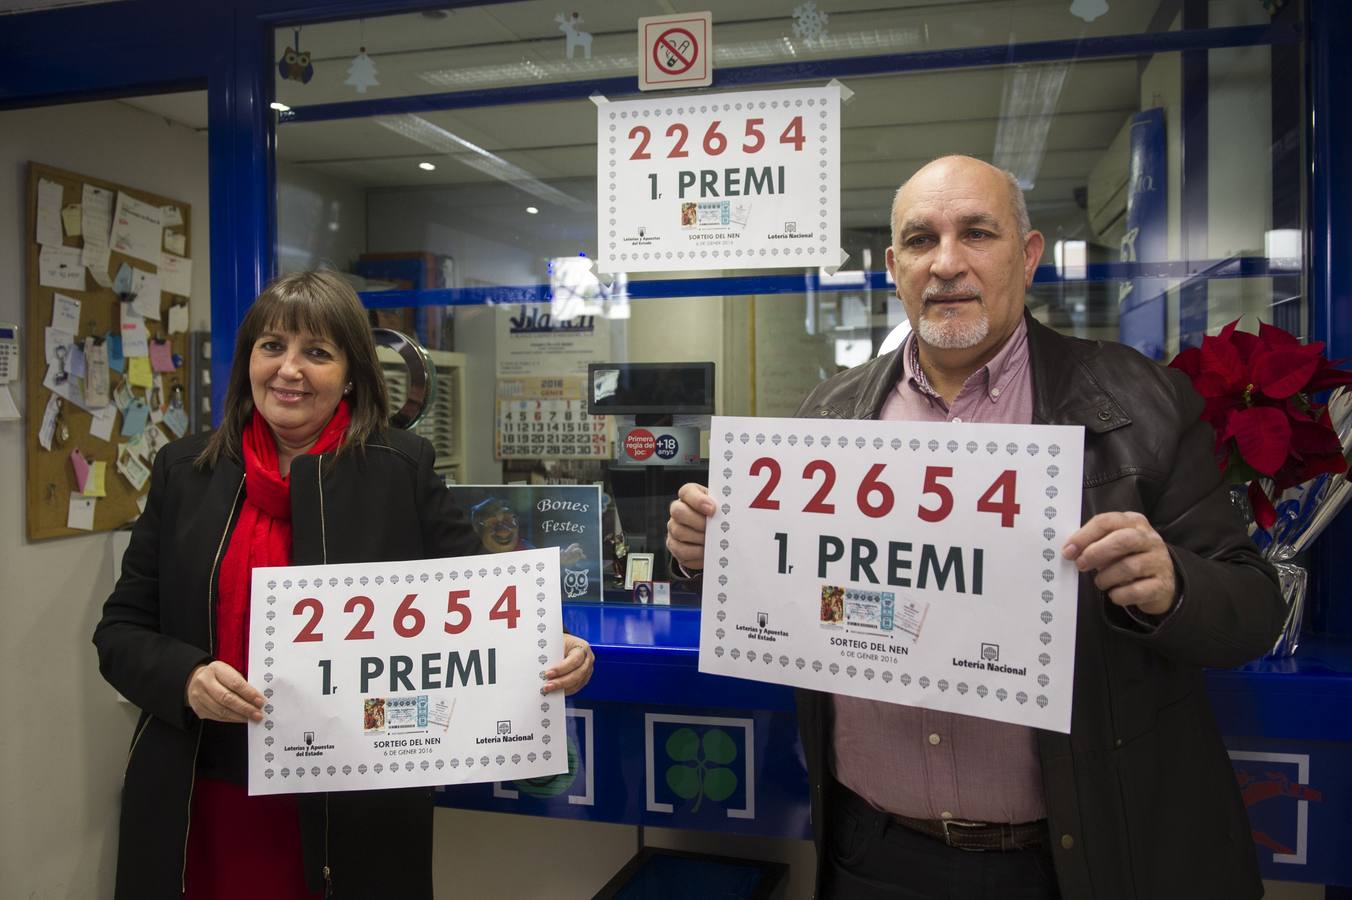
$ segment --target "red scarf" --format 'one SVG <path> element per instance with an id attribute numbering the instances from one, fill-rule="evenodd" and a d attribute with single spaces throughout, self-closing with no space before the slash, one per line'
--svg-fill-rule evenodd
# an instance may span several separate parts
<path id="1" fill-rule="evenodd" d="M 289 477 L 279 475 L 279 458 L 275 438 L 263 418 L 255 411 L 244 429 L 242 444 L 245 467 L 245 497 L 242 509 L 220 569 L 217 605 L 217 640 L 216 657 L 246 675 L 251 581 L 254 567 L 286 566 L 291 564 L 292 537 Z M 343 399 L 308 453 L 313 455 L 337 450 L 351 420 L 349 403 Z"/>

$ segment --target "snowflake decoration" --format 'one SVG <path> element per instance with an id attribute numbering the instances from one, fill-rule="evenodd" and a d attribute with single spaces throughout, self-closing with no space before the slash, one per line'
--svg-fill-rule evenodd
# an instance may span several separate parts
<path id="1" fill-rule="evenodd" d="M 808 0 L 793 10 L 793 16 L 795 20 L 793 27 L 794 34 L 800 39 L 811 45 L 819 43 L 827 37 L 827 27 L 829 20 L 829 14 L 818 9 L 815 0 Z"/>

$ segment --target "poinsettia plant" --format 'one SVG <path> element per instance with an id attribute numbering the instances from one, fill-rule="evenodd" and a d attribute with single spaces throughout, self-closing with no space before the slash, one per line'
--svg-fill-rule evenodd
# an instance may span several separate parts
<path id="1" fill-rule="evenodd" d="M 1257 335 L 1238 330 L 1238 319 L 1225 326 L 1218 335 L 1204 337 L 1201 346 L 1181 351 L 1169 365 L 1186 373 L 1206 403 L 1202 417 L 1214 427 L 1216 460 L 1229 483 L 1248 483 L 1248 496 L 1258 526 L 1269 530 L 1277 519 L 1273 501 L 1284 491 L 1322 474 L 1341 475 L 1348 471 L 1348 462 L 1325 405 L 1310 400 L 1314 393 L 1352 384 L 1352 371 L 1338 368 L 1323 355 L 1323 342 L 1302 343 L 1290 333 L 1263 322 Z"/>

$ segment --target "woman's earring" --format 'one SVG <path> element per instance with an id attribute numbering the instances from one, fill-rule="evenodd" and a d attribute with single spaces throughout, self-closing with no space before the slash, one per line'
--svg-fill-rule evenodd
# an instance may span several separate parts
<path id="1" fill-rule="evenodd" d="M 344 395 L 350 394 L 353 388 L 353 384 L 350 382 L 345 385 L 343 391 Z"/>

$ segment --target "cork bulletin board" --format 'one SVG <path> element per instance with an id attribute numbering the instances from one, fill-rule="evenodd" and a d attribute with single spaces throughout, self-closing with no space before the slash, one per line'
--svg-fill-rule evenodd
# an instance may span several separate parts
<path id="1" fill-rule="evenodd" d="M 30 162 L 27 181 L 25 346 L 24 350 L 27 537 L 33 540 L 115 529 L 137 516 L 149 487 L 148 472 L 158 448 L 179 436 L 191 381 L 187 305 L 191 279 L 191 205 L 143 190 Z"/>

